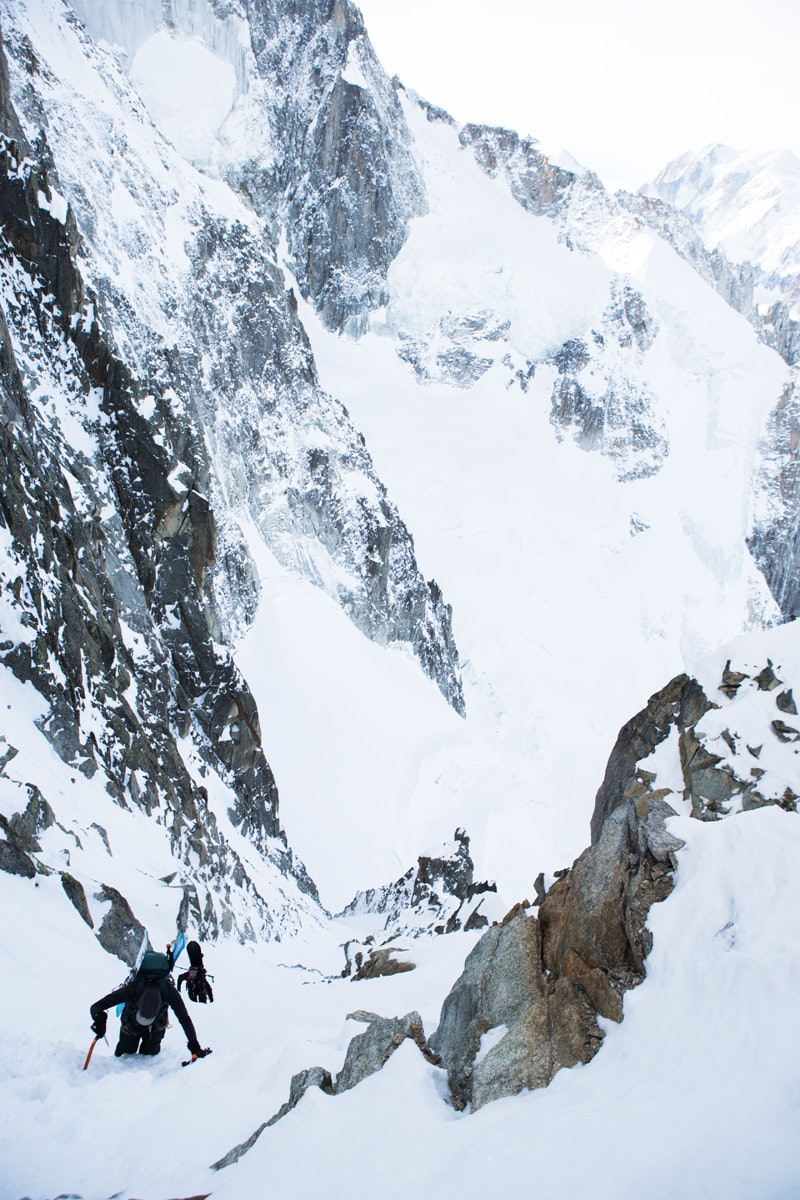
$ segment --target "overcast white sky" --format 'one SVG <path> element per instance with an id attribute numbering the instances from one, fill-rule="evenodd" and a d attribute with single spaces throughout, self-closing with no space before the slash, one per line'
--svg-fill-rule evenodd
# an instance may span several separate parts
<path id="1" fill-rule="evenodd" d="M 675 155 L 716 141 L 754 151 L 787 148 L 800 155 L 800 111 L 798 77 L 800 62 L 800 2 L 796 0 L 559 0 L 357 0 L 382 66 L 430 101 L 447 109 L 457 120 L 506 125 L 566 149 L 601 176 L 607 186 L 635 188 L 651 178 Z"/>

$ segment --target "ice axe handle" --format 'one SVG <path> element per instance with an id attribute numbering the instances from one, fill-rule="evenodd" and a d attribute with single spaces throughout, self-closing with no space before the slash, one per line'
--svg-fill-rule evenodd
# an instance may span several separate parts
<path id="1" fill-rule="evenodd" d="M 88 1067 L 95 1047 L 100 1038 L 98 1034 L 93 1040 L 90 1047 L 84 1063 L 83 1070 L 85 1071 Z"/>

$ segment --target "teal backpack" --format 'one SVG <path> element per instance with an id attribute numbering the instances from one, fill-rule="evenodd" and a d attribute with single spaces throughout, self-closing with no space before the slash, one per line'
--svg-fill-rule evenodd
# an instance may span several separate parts
<path id="1" fill-rule="evenodd" d="M 167 955 L 152 951 L 145 953 L 134 980 L 135 986 L 134 997 L 123 1007 L 122 1024 L 140 1033 L 152 1027 L 162 1013 L 166 1014 L 168 1003 L 168 987 L 170 975 L 170 963 Z"/>

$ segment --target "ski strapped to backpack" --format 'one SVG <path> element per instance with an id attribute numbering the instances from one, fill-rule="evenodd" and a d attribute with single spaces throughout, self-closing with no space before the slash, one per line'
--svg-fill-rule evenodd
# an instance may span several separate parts
<path id="1" fill-rule="evenodd" d="M 166 953 L 170 973 L 186 945 L 186 934 L 181 930 L 171 944 L 167 942 Z M 131 982 L 136 979 L 146 953 L 149 941 L 147 933 L 145 933 L 133 966 L 125 982 Z M 125 1005 L 119 1004 L 116 1009 L 116 1015 L 120 1018 Z"/>
<path id="2" fill-rule="evenodd" d="M 136 976 L 140 965 L 147 950 L 149 940 L 147 932 L 145 932 L 139 949 L 130 972 L 127 978 L 124 982 L 131 982 Z M 116 1015 L 120 1018 L 125 1004 L 119 1003 L 116 1008 Z"/>
<path id="3" fill-rule="evenodd" d="M 170 970 L 174 967 L 177 961 L 186 945 L 186 935 L 182 930 L 173 941 L 167 944 L 167 955 L 170 960 Z"/>

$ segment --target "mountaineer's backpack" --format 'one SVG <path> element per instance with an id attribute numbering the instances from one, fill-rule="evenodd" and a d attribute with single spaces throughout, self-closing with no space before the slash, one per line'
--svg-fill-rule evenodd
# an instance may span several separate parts
<path id="1" fill-rule="evenodd" d="M 132 1030 L 144 1033 L 146 1029 L 152 1028 L 162 1013 L 166 1016 L 169 999 L 168 989 L 170 973 L 170 966 L 168 956 L 151 950 L 144 955 L 134 979 L 134 995 L 125 1005 L 122 1015 L 122 1023 Z"/>

